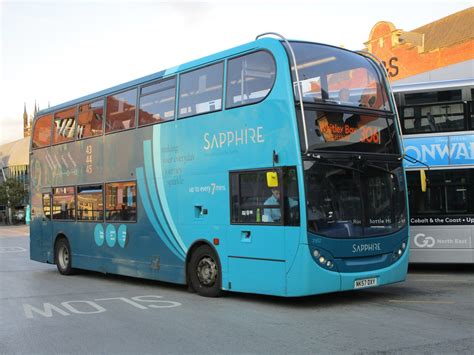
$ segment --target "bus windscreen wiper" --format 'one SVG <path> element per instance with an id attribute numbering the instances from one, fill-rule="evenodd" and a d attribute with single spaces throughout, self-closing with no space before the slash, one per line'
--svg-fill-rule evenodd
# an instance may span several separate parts
<path id="1" fill-rule="evenodd" d="M 362 162 L 362 166 L 364 167 L 368 167 L 382 171 L 395 177 L 397 176 L 391 171 L 383 168 L 374 164 L 369 163 L 368 161 L 359 156 L 354 157 L 358 160 Z"/>
<path id="2" fill-rule="evenodd" d="M 348 165 L 342 164 L 339 163 L 335 161 L 321 156 L 322 155 L 316 154 L 308 154 L 307 156 L 312 158 L 318 161 L 319 164 L 337 167 L 349 170 L 356 171 L 360 173 L 364 173 L 363 171 L 357 168 Z"/>

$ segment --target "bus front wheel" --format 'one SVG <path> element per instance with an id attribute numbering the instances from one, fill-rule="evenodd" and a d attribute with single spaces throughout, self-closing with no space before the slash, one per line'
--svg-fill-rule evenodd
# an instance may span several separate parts
<path id="1" fill-rule="evenodd" d="M 72 268 L 71 257 L 71 248 L 69 243 L 66 238 L 62 238 L 57 241 L 55 249 L 55 259 L 58 271 L 63 275 L 69 275 L 73 274 L 75 270 Z"/>
<path id="2" fill-rule="evenodd" d="M 188 267 L 188 275 L 191 286 L 199 295 L 206 297 L 218 297 L 221 293 L 221 273 L 218 258 L 215 252 L 207 245 L 199 246 L 192 255 Z"/>

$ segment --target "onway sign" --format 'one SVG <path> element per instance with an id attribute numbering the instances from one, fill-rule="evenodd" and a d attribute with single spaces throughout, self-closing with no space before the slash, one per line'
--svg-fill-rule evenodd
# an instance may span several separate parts
<path id="1" fill-rule="evenodd" d="M 430 166 L 468 165 L 474 163 L 474 134 L 462 135 L 443 136 L 416 138 L 404 138 L 405 152 L 410 156 Z M 424 166 L 419 163 L 411 163 L 405 160 L 405 168 L 420 167 Z"/>

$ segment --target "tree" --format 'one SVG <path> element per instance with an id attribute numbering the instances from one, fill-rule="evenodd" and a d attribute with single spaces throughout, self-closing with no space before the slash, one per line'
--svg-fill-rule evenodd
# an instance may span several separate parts
<path id="1" fill-rule="evenodd" d="M 15 208 L 16 206 L 21 205 L 23 201 L 27 194 L 27 190 L 25 188 L 23 183 L 14 178 L 7 178 L 5 182 L 0 185 L 0 204 L 7 206 L 8 212 L 8 218 L 11 224 L 12 221 L 11 218 L 11 208 Z"/>

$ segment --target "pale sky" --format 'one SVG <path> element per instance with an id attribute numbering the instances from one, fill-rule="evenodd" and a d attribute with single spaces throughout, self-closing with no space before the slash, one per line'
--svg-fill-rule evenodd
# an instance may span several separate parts
<path id="1" fill-rule="evenodd" d="M 349 49 L 362 49 L 372 27 L 379 21 L 391 21 L 398 29 L 411 30 L 471 6 L 472 1 L 452 0 L 408 0 L 300 1 L 296 0 L 274 1 L 257 0 L 225 1 L 133 1 L 129 0 L 47 1 L 0 0 L 0 145 L 23 137 L 22 114 L 25 101 L 29 115 L 33 113 L 35 99 L 41 109 L 52 106 L 131 80 L 254 40 L 258 34 L 271 31 L 280 33 L 288 38 L 305 40 L 343 46 Z"/>

